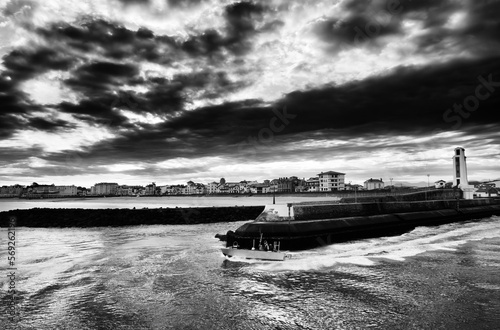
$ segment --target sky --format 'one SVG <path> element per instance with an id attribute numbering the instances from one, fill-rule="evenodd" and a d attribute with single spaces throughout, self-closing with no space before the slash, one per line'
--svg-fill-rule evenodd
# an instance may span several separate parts
<path id="1" fill-rule="evenodd" d="M 469 180 L 495 180 L 500 176 L 500 0 L 350 0 L 330 1 L 284 0 L 253 1 L 197 0 L 0 0 L 0 186 L 29 183 L 90 186 L 99 182 L 116 182 L 120 184 L 181 184 L 191 180 L 197 182 L 259 180 L 293 176 L 307 179 L 327 170 L 346 173 L 345 181 L 360 184 L 371 178 L 418 184 L 453 179 L 452 162 L 455 147 L 465 147 Z"/>

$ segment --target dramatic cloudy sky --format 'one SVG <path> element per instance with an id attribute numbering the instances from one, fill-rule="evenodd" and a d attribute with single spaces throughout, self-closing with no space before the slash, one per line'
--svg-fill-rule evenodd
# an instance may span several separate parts
<path id="1" fill-rule="evenodd" d="M 224 177 L 229 181 L 269 179 L 286 176 L 311 177 L 324 170 L 347 172 L 346 180 L 358 184 L 371 177 L 398 182 L 421 182 L 452 179 L 451 160 L 455 146 L 465 147 L 471 180 L 496 179 L 500 177 L 500 0 L 344 0 L 336 1 L 280 0 L 235 2 L 222 0 L 1 0 L 0 9 L 0 184 L 56 183 L 90 186 L 97 182 L 107 181 L 127 184 L 207 182 Z"/>

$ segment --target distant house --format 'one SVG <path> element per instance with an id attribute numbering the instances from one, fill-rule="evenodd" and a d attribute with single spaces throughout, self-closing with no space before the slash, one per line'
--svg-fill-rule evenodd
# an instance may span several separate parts
<path id="1" fill-rule="evenodd" d="M 13 186 L 4 186 L 0 187 L 0 196 L 3 197 L 16 197 L 20 196 L 23 192 L 23 187 L 17 184 Z"/>
<path id="2" fill-rule="evenodd" d="M 364 184 L 364 188 L 367 190 L 383 189 L 384 187 L 384 183 L 382 179 L 376 179 L 370 178 L 370 179 L 365 181 Z"/>
<path id="3" fill-rule="evenodd" d="M 435 188 L 441 189 L 439 188 L 445 188 L 446 183 L 447 182 L 443 180 L 439 180 L 435 182 Z"/>
<path id="4" fill-rule="evenodd" d="M 305 186 L 306 191 L 311 192 L 316 192 L 320 191 L 319 188 L 319 178 L 317 177 L 312 177 L 305 181 Z"/>
<path id="5" fill-rule="evenodd" d="M 118 184 L 116 183 L 96 183 L 91 189 L 91 194 L 94 195 L 105 195 L 103 196 L 110 195 L 116 195 L 117 187 L 118 189 Z"/>
<path id="6" fill-rule="evenodd" d="M 498 190 L 492 187 L 483 187 L 485 188 L 480 188 L 475 191 L 474 190 L 473 197 L 477 198 L 492 197 L 498 197 Z"/>
<path id="7" fill-rule="evenodd" d="M 319 191 L 322 192 L 330 191 L 345 190 L 345 173 L 343 173 L 332 171 L 322 172 L 318 174 L 319 182 Z"/>
<path id="8" fill-rule="evenodd" d="M 260 184 L 261 183 L 255 183 L 251 185 L 250 186 L 250 193 L 257 194 L 269 193 L 269 185 L 264 183 Z"/>
<path id="9" fill-rule="evenodd" d="M 293 179 L 285 178 L 279 178 L 277 181 L 277 192 L 282 193 L 287 193 L 294 192 L 294 181 Z"/>
<path id="10" fill-rule="evenodd" d="M 145 188 L 144 195 L 149 196 L 157 195 L 156 194 L 156 186 L 155 182 L 151 182 L 153 183 L 147 185 Z"/>
<path id="11" fill-rule="evenodd" d="M 214 181 L 215 182 L 211 182 L 207 184 L 206 185 L 206 190 L 208 194 L 215 194 L 219 193 L 219 184 L 221 183 L 218 183 Z"/>
<path id="12" fill-rule="evenodd" d="M 364 187 L 362 185 L 356 184 L 351 184 L 349 183 L 345 185 L 345 190 L 363 190 Z"/>

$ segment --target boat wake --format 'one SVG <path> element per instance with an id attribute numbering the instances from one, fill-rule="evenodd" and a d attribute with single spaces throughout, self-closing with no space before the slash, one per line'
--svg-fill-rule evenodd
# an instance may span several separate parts
<path id="1" fill-rule="evenodd" d="M 383 237 L 335 244 L 304 251 L 291 252 L 292 257 L 284 262 L 253 262 L 252 269 L 258 271 L 293 271 L 324 270 L 344 264 L 350 264 L 364 266 L 370 266 L 375 265 L 382 260 L 389 260 L 395 262 L 403 261 L 410 257 L 430 251 L 443 250 L 453 251 L 467 242 L 491 238 L 500 237 L 500 217 L 494 216 L 481 221 L 449 224 L 433 227 L 418 227 L 412 231 L 399 236 Z"/>

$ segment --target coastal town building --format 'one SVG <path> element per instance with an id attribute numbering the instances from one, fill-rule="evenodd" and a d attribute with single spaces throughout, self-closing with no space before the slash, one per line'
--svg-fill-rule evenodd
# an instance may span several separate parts
<path id="1" fill-rule="evenodd" d="M 492 187 L 481 187 L 474 191 L 473 196 L 475 198 L 495 197 L 498 197 L 499 195 L 498 191 L 496 188 Z"/>
<path id="2" fill-rule="evenodd" d="M 116 195 L 118 188 L 118 184 L 116 183 L 108 183 L 102 182 L 104 183 L 98 183 L 94 185 L 91 189 L 91 195 L 104 196 Z"/>
<path id="3" fill-rule="evenodd" d="M 345 184 L 345 190 L 352 190 L 350 191 L 354 190 L 357 191 L 362 190 L 365 188 L 361 185 L 357 184 L 346 183 L 348 184 Z"/>
<path id="4" fill-rule="evenodd" d="M 294 187 L 294 183 L 293 179 L 285 178 L 280 178 L 276 181 L 277 187 L 277 191 L 275 192 L 282 193 L 290 193 L 295 191 Z"/>
<path id="5" fill-rule="evenodd" d="M 326 191 L 330 191 L 345 190 L 345 173 L 342 173 L 334 171 L 329 171 L 327 172 L 322 172 L 318 174 L 319 182 L 319 188 L 321 192 Z"/>
<path id="6" fill-rule="evenodd" d="M 166 185 L 164 189 L 165 192 L 161 194 L 168 195 L 178 195 L 185 194 L 186 186 L 182 185 Z"/>
<path id="7" fill-rule="evenodd" d="M 4 186 L 0 187 L 0 197 L 16 197 L 21 196 L 21 195 L 23 192 L 23 188 L 21 185 L 15 184 L 17 185 L 9 186 Z"/>
<path id="8" fill-rule="evenodd" d="M 149 184 L 145 187 L 144 194 L 146 196 L 153 196 L 157 194 L 156 189 L 157 188 L 155 182 L 151 182 L 153 183 Z"/>
<path id="9" fill-rule="evenodd" d="M 217 194 L 219 191 L 218 186 L 219 188 L 219 183 L 215 182 L 210 182 L 212 183 L 208 183 L 206 186 L 205 185 L 207 194 Z"/>
<path id="10" fill-rule="evenodd" d="M 31 197 L 50 197 L 73 196 L 78 196 L 78 190 L 76 186 L 72 185 L 65 185 L 57 186 L 53 184 L 49 185 L 39 185 L 35 183 L 33 185 L 27 188 L 27 195 Z"/>
<path id="11" fill-rule="evenodd" d="M 271 192 L 270 190 L 270 186 L 267 184 L 263 183 L 261 184 L 258 183 L 250 185 L 250 193 L 255 194 L 265 194 Z"/>
<path id="12" fill-rule="evenodd" d="M 383 178 L 377 179 L 370 178 L 370 179 L 365 181 L 364 184 L 364 188 L 367 190 L 383 189 L 384 187 L 384 183 L 382 179 Z"/>
<path id="13" fill-rule="evenodd" d="M 440 189 L 441 189 L 445 188 L 446 184 L 446 181 L 442 180 L 439 180 L 434 183 L 435 184 L 435 188 Z"/>
<path id="14" fill-rule="evenodd" d="M 305 191 L 310 192 L 318 192 L 320 191 L 320 187 L 319 178 L 317 177 L 312 177 L 305 181 Z"/>

